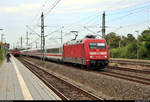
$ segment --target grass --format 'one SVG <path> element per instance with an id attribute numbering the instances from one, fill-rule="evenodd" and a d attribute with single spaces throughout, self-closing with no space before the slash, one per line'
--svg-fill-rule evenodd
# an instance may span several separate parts
<path id="1" fill-rule="evenodd" d="M 2 63 L 5 57 L 5 49 L 1 48 L 3 49 L 0 49 L 0 65 Z"/>

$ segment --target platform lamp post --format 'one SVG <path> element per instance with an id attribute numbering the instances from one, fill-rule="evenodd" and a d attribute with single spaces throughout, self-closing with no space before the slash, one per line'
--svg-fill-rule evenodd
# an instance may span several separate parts
<path id="1" fill-rule="evenodd" d="M 119 43 L 119 50 L 121 46 L 122 34 L 121 35 Z M 124 27 L 120 26 L 118 29 L 118 30 Z"/>
<path id="2" fill-rule="evenodd" d="M 137 64 L 138 62 L 139 57 L 138 50 L 138 46 L 139 40 L 138 42 L 139 31 L 135 31 L 137 34 Z M 136 65 L 136 67 L 137 67 L 137 66 Z"/>
<path id="3" fill-rule="evenodd" d="M 138 48 L 138 44 L 139 40 L 138 42 L 139 31 L 135 31 L 137 34 L 137 59 L 139 59 Z"/>

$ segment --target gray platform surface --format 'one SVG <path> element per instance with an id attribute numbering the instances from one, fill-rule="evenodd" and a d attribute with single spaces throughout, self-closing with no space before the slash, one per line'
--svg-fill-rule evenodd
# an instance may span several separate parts
<path id="1" fill-rule="evenodd" d="M 0 100 L 62 100 L 51 90 L 37 77 L 20 62 L 15 58 L 12 55 L 11 57 L 11 62 L 7 63 L 6 60 L 4 61 L 0 67 Z"/>

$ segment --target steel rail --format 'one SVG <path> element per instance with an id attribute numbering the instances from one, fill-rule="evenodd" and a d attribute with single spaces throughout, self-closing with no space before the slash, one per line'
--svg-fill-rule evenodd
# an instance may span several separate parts
<path id="1" fill-rule="evenodd" d="M 143 78 L 135 76 L 128 75 L 124 74 L 120 74 L 120 73 L 105 71 L 107 72 L 102 72 L 98 74 L 101 74 L 113 77 L 127 80 L 129 81 L 138 83 L 146 85 L 150 85 L 150 81 L 150 79 Z M 145 81 L 149 81 L 149 82 L 147 82 Z"/>
<path id="2" fill-rule="evenodd" d="M 110 59 L 110 62 L 113 63 L 125 64 L 136 65 L 146 66 L 150 66 L 150 61 L 145 61 L 141 60 L 143 61 L 139 60 L 134 60 L 120 59 Z"/>
<path id="3" fill-rule="evenodd" d="M 49 74 L 49 75 L 54 77 L 67 85 L 68 85 L 74 88 L 80 92 L 77 92 L 81 94 L 81 92 L 83 96 L 84 94 L 87 98 L 88 97 L 93 100 L 105 100 L 101 98 L 85 90 L 80 88 L 80 87 L 77 86 L 72 84 L 73 83 L 68 82 L 61 78 L 60 78 L 53 74 L 48 72 L 39 66 L 35 65 L 31 62 L 27 61 L 28 60 L 22 59 L 24 60 L 20 62 L 23 62 L 25 64 L 26 62 L 26 66 L 34 73 L 35 73 L 34 69 L 33 71 L 31 67 L 30 69 L 29 66 L 28 67 L 29 63 L 31 66 L 30 67 L 33 66 L 37 68 L 39 69 L 37 70 L 41 70 L 45 73 Z M 49 85 L 50 83 L 43 78 L 40 78 L 42 77 L 37 74 L 39 73 L 36 73 L 37 76 L 42 80 L 43 80 L 46 85 L 48 85 L 48 88 L 50 86 L 50 89 L 51 87 L 53 91 L 54 89 L 54 93 L 55 91 L 57 95 L 58 93 L 58 96 L 62 98 L 64 100 L 72 100 L 70 99 L 65 96 L 59 91 L 52 86 L 53 85 Z"/>
<path id="4" fill-rule="evenodd" d="M 150 71 L 140 70 L 127 68 L 123 67 L 124 68 L 120 67 L 107 66 L 106 70 L 107 69 L 120 70 L 125 71 L 137 73 L 138 73 L 142 74 L 140 73 L 145 74 L 150 74 Z"/>

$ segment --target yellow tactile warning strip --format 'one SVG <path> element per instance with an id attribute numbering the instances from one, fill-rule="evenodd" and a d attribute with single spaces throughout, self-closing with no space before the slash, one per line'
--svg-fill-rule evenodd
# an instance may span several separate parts
<path id="1" fill-rule="evenodd" d="M 27 87 L 27 86 L 24 80 L 23 79 L 22 75 L 21 75 L 15 62 L 13 56 L 11 61 L 15 69 L 19 83 L 24 97 L 24 100 L 33 100 L 33 99 L 29 90 Z"/>

